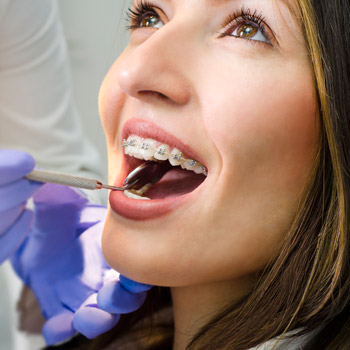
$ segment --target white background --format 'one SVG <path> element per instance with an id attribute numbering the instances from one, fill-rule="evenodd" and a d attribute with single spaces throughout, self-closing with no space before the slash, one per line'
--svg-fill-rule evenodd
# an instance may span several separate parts
<path id="1" fill-rule="evenodd" d="M 74 98 L 82 120 L 82 124 L 87 135 L 98 148 L 104 169 L 105 179 L 107 178 L 107 159 L 104 134 L 99 120 L 97 99 L 99 88 L 107 71 L 126 45 L 128 36 L 125 27 L 128 1 L 120 0 L 58 0 L 62 23 L 66 37 L 70 60 L 73 80 Z M 0 270 L 0 350 L 39 350 L 44 343 L 42 338 L 30 337 L 26 334 L 17 332 L 16 304 L 21 287 L 21 283 L 11 270 L 9 263 L 5 263 Z"/>

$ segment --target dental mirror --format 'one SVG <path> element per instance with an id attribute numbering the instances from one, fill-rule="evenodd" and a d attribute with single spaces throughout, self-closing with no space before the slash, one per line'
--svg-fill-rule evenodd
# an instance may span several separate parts
<path id="1" fill-rule="evenodd" d="M 149 183 L 153 184 L 160 180 L 161 177 L 168 171 L 171 166 L 168 162 L 158 162 L 146 161 L 129 173 L 124 182 L 124 189 L 136 188 L 140 188 Z"/>

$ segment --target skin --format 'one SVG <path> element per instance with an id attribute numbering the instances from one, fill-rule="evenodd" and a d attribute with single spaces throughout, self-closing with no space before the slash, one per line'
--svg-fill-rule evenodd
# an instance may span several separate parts
<path id="1" fill-rule="evenodd" d="M 291 12 L 296 4 L 291 0 L 287 7 L 282 1 L 264 0 L 205 1 L 191 0 L 153 0 L 153 4 L 163 11 L 157 10 L 162 21 L 159 28 L 140 28 L 132 31 L 129 45 L 111 68 L 102 85 L 99 98 L 101 119 L 106 133 L 109 158 L 109 181 L 113 182 L 122 163 L 121 130 L 124 123 L 131 118 L 140 118 L 154 123 L 175 135 L 202 155 L 209 174 L 195 198 L 164 217 L 145 221 L 135 221 L 123 218 L 110 211 L 107 220 L 103 236 L 103 252 L 110 265 L 128 277 L 140 282 L 172 287 L 175 321 L 175 350 L 183 349 L 197 328 L 225 304 L 242 296 L 252 285 L 258 273 L 276 253 L 292 222 L 314 162 L 319 138 L 316 100 L 311 68 L 301 27 Z M 222 25 L 229 14 L 240 12 L 242 5 L 263 16 L 270 29 L 271 44 L 231 36 L 219 37 L 229 28 Z"/>

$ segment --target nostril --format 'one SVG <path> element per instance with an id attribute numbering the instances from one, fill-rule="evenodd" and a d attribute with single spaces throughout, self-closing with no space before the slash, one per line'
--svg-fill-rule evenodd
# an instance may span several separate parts
<path id="1" fill-rule="evenodd" d="M 138 94 L 141 96 L 158 97 L 165 100 L 170 100 L 170 98 L 164 94 L 156 91 L 148 90 L 143 90 L 138 92 Z"/>

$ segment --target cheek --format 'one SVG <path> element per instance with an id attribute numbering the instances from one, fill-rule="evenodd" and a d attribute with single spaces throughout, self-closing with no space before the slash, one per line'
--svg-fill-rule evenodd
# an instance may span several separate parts
<path id="1" fill-rule="evenodd" d="M 220 94 L 208 90 L 202 93 L 206 95 L 205 121 L 207 131 L 214 143 L 222 159 L 222 167 L 218 173 L 216 185 L 217 200 L 210 209 L 211 216 L 221 227 L 223 233 L 232 232 L 230 249 L 221 248 L 226 252 L 228 261 L 234 251 L 235 261 L 231 258 L 232 266 L 252 271 L 262 267 L 275 253 L 279 247 L 293 220 L 297 206 L 315 160 L 318 143 L 319 125 L 313 81 L 309 69 L 292 70 L 288 72 L 279 71 L 268 73 L 241 69 L 244 75 L 235 74 L 229 82 L 223 73 L 221 77 Z M 222 241 L 229 245 L 227 236 L 223 234 Z"/>
<path id="2" fill-rule="evenodd" d="M 233 166 L 240 161 L 240 167 L 235 169 L 234 175 L 241 171 L 246 174 L 250 170 L 263 172 L 259 176 L 273 176 L 275 180 L 281 181 L 302 178 L 314 158 L 318 142 L 319 122 L 317 118 L 316 100 L 312 78 L 309 69 L 300 69 L 265 73 L 256 71 L 236 77 L 233 84 L 225 79 L 221 94 L 206 93 L 210 100 L 207 111 L 206 126 L 208 133 L 222 155 L 224 166 Z"/>

